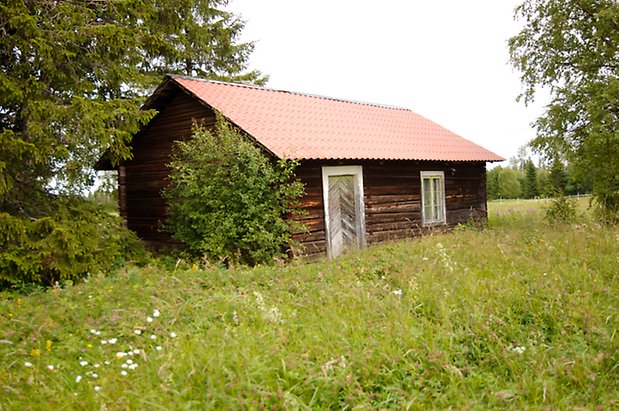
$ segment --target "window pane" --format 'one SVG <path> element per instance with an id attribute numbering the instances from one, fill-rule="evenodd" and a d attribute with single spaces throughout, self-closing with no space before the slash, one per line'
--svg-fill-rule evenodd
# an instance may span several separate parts
<path id="1" fill-rule="evenodd" d="M 424 223 L 430 223 L 445 222 L 444 196 L 444 178 L 440 173 L 432 174 L 429 173 L 422 177 L 423 211 L 423 219 Z"/>
<path id="2" fill-rule="evenodd" d="M 428 178 L 424 178 L 423 180 L 423 184 L 424 196 L 426 202 L 430 201 L 429 199 L 430 197 L 431 187 L 430 182 L 432 181 Z"/>
<path id="3" fill-rule="evenodd" d="M 436 208 L 435 220 L 439 221 L 443 220 L 443 190 L 442 179 L 440 178 L 436 178 L 435 204 Z"/>
<path id="4" fill-rule="evenodd" d="M 429 178 L 422 178 L 423 198 L 423 217 L 426 222 L 431 218 L 431 205 L 430 207 L 431 199 L 430 201 L 431 193 L 431 187 Z"/>
<path id="5" fill-rule="evenodd" d="M 427 221 L 431 221 L 432 219 L 432 208 L 429 204 L 425 204 L 427 205 L 424 205 L 424 220 Z"/>

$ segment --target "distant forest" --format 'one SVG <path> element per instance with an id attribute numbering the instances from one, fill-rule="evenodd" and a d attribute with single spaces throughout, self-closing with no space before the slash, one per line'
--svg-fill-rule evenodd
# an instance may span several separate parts
<path id="1" fill-rule="evenodd" d="M 505 167 L 501 166 L 495 167 L 487 171 L 487 190 L 488 200 L 503 199 L 513 199 L 520 198 L 524 199 L 554 197 L 561 194 L 572 195 L 591 193 L 591 181 L 577 174 L 573 168 L 557 159 L 546 165 L 536 166 L 530 158 L 510 159 L 510 165 Z"/>

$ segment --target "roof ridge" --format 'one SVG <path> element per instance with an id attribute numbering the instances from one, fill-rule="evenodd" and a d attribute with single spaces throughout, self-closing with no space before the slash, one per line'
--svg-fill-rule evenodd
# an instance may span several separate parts
<path id="1" fill-rule="evenodd" d="M 303 92 L 279 89 L 272 88 L 251 84 L 231 82 L 180 75 L 172 74 L 168 74 L 169 77 L 195 81 L 199 81 L 237 87 L 242 87 L 256 89 L 271 92 L 275 92 L 292 94 L 314 98 L 336 101 L 345 103 L 376 107 L 396 110 L 409 111 L 413 111 L 407 108 L 393 105 L 374 103 L 328 96 Z"/>

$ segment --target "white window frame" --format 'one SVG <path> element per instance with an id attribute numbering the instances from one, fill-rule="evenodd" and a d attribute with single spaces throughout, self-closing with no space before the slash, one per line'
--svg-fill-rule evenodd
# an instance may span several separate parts
<path id="1" fill-rule="evenodd" d="M 363 184 L 363 173 L 362 166 L 322 166 L 323 207 L 324 211 L 325 235 L 327 250 L 327 254 L 329 258 L 335 258 L 331 254 L 331 246 L 329 243 L 329 226 L 330 222 L 329 209 L 329 176 L 336 176 L 353 175 L 356 188 L 356 198 L 357 210 L 360 227 L 358 234 L 360 248 L 366 247 L 365 230 L 365 210 Z"/>
<path id="2" fill-rule="evenodd" d="M 445 198 L 445 180 L 443 171 L 420 171 L 421 193 L 421 198 L 422 226 L 433 226 L 446 224 L 447 212 Z M 438 178 L 440 181 L 441 190 L 439 204 L 442 209 L 441 218 L 430 218 L 433 216 L 426 216 L 426 208 L 425 206 L 426 202 L 424 186 L 424 178 Z M 432 201 L 431 197 L 430 201 Z"/>

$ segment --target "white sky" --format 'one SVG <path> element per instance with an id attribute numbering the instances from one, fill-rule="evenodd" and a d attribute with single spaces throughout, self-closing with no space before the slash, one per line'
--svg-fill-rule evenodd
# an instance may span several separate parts
<path id="1" fill-rule="evenodd" d="M 513 21 L 513 10 L 522 0 L 385 0 L 381 1 L 355 0 L 231 0 L 227 8 L 247 21 L 242 40 L 257 42 L 249 66 L 271 76 L 267 87 L 408 108 L 506 158 L 515 156 L 519 148 L 535 137 L 535 133 L 530 124 L 542 111 L 542 103 L 527 107 L 515 100 L 521 89 L 519 76 L 508 63 L 507 39 L 518 32 L 519 24 Z"/>

